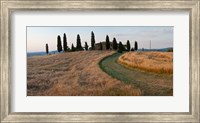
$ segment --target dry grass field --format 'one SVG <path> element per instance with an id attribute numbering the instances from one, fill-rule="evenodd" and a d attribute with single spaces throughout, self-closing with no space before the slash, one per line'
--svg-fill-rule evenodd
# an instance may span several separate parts
<path id="1" fill-rule="evenodd" d="M 30 96 L 101 96 L 134 95 L 140 95 L 141 93 L 140 89 L 138 89 L 131 84 L 126 84 L 118 80 L 113 78 L 104 72 L 99 68 L 98 64 L 101 59 L 114 53 L 113 51 L 81 51 L 79 52 L 72 52 L 43 56 L 32 57 L 27 59 L 27 95 Z"/>
<path id="2" fill-rule="evenodd" d="M 171 52 L 129 52 L 120 56 L 118 60 L 118 63 L 123 65 L 129 68 L 133 68 L 149 72 L 161 73 L 172 74 L 173 72 L 173 53 Z"/>

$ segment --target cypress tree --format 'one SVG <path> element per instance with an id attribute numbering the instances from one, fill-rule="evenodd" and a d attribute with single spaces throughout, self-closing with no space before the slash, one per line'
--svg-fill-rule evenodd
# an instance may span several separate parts
<path id="1" fill-rule="evenodd" d="M 138 45 L 137 41 L 135 41 L 134 48 L 135 51 L 139 50 L 138 49 Z"/>
<path id="2" fill-rule="evenodd" d="M 88 49 L 88 45 L 86 41 L 85 43 L 85 49 L 87 52 Z"/>
<path id="3" fill-rule="evenodd" d="M 81 51 L 79 50 L 83 50 L 82 46 L 81 45 L 81 41 L 79 33 L 77 36 L 77 43 L 76 50 Z"/>
<path id="4" fill-rule="evenodd" d="M 106 49 L 109 50 L 110 48 L 110 42 L 108 34 L 106 37 Z"/>
<path id="5" fill-rule="evenodd" d="M 99 50 L 103 50 L 103 47 L 101 42 L 100 41 L 100 46 Z"/>
<path id="6" fill-rule="evenodd" d="M 121 53 L 122 53 L 123 49 L 123 47 L 122 42 L 119 42 L 119 47 L 118 52 Z"/>
<path id="7" fill-rule="evenodd" d="M 57 48 L 58 52 L 61 52 L 62 50 L 61 38 L 60 35 L 58 35 L 57 40 Z"/>
<path id="8" fill-rule="evenodd" d="M 116 38 L 113 38 L 113 49 L 116 50 L 118 49 L 118 47 L 117 43 Z"/>
<path id="9" fill-rule="evenodd" d="M 71 51 L 75 51 L 75 46 L 74 48 L 73 42 L 71 46 Z"/>
<path id="10" fill-rule="evenodd" d="M 63 44 L 64 50 L 66 53 L 67 49 L 67 40 L 65 32 L 63 38 Z"/>
<path id="11" fill-rule="evenodd" d="M 92 30 L 91 35 L 91 45 L 93 51 L 95 48 L 95 36 Z"/>
<path id="12" fill-rule="evenodd" d="M 128 39 L 127 42 L 127 51 L 130 51 L 130 43 Z"/>
<path id="13" fill-rule="evenodd" d="M 49 52 L 48 43 L 47 45 L 46 43 L 46 53 L 48 56 Z"/>

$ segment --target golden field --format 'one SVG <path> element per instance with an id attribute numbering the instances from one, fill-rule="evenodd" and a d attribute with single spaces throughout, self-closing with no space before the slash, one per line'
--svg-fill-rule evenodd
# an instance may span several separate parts
<path id="1" fill-rule="evenodd" d="M 137 88 L 130 84 L 125 84 L 119 80 L 113 78 L 104 72 L 100 69 L 98 64 L 101 59 L 114 53 L 114 51 L 81 51 L 79 52 L 70 52 L 45 56 L 40 56 L 32 57 L 27 59 L 27 95 L 30 96 L 101 96 L 133 95 L 141 95 L 141 91 Z"/>
<path id="2" fill-rule="evenodd" d="M 122 55 L 118 58 L 118 63 L 125 66 L 125 67 L 138 69 L 141 70 L 149 72 L 161 73 L 172 74 L 173 72 L 173 52 L 128 52 Z"/>

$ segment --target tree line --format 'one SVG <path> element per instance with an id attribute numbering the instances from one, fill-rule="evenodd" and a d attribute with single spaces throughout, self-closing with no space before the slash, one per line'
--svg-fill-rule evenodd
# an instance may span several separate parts
<path id="1" fill-rule="evenodd" d="M 81 51 L 85 49 L 86 51 L 89 50 L 95 50 L 95 36 L 93 30 L 91 33 L 91 45 L 90 49 L 88 45 L 86 41 L 85 43 L 85 45 L 86 46 L 82 47 L 80 35 L 78 33 L 77 35 L 76 44 L 76 48 L 72 42 L 71 48 L 68 47 L 67 42 L 67 38 L 65 32 L 63 35 L 63 46 L 62 44 L 61 37 L 59 34 L 57 37 L 57 50 L 59 53 L 63 51 L 64 52 L 70 52 L 77 51 Z M 112 43 L 112 48 L 110 44 L 111 44 L 108 34 L 107 36 L 106 34 L 106 50 L 108 50 L 112 49 L 117 51 L 121 53 L 121 52 L 126 51 L 137 51 L 138 49 L 138 45 L 137 41 L 135 41 L 134 46 L 134 48 L 131 48 L 130 42 L 131 41 L 127 40 L 126 47 L 122 44 L 121 40 L 118 45 L 116 38 L 114 36 Z M 102 42 L 100 42 L 99 47 L 100 47 L 99 50 L 103 50 L 103 47 Z M 46 45 L 46 51 L 47 55 L 49 52 L 49 48 L 47 43 Z"/>

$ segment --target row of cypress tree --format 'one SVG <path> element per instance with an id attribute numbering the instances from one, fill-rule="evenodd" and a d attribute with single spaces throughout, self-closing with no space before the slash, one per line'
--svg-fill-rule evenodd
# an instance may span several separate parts
<path id="1" fill-rule="evenodd" d="M 85 49 L 86 50 L 88 50 L 88 46 L 89 47 L 87 43 L 88 42 L 85 42 L 85 46 L 84 48 L 83 48 L 81 44 L 81 39 L 79 33 L 77 36 L 77 40 L 76 44 L 77 42 L 76 48 L 72 42 L 71 50 L 70 49 L 67 45 L 67 40 L 66 35 L 64 32 L 63 39 L 63 48 L 64 52 L 70 51 L 79 51 L 84 50 L 85 47 Z M 58 35 L 57 40 L 57 48 L 58 52 L 61 52 L 62 50 L 62 46 L 61 39 L 60 35 Z M 93 51 L 95 49 L 94 44 L 95 46 L 95 39 L 93 31 L 91 34 L 91 44 Z"/>
<path id="2" fill-rule="evenodd" d="M 131 48 L 130 42 L 131 41 L 127 40 L 126 47 L 126 49 L 120 40 L 119 45 L 118 44 L 115 37 L 113 39 L 113 45 L 112 49 L 114 50 L 118 50 L 119 52 L 126 51 L 134 51 L 138 50 L 138 45 L 137 41 L 135 41 L 134 48 Z M 106 48 L 107 50 L 111 48 L 110 46 L 110 42 L 108 34 L 106 37 Z M 100 42 L 100 49 L 102 49 L 102 45 Z"/>
<path id="3" fill-rule="evenodd" d="M 60 35 L 57 36 L 57 50 L 58 52 L 65 51 L 63 52 L 72 51 L 79 51 L 84 50 L 85 47 L 85 50 L 88 50 L 89 45 L 88 47 L 87 41 L 86 43 L 85 41 L 85 45 L 84 49 L 82 46 L 81 43 L 81 39 L 79 33 L 77 36 L 77 40 L 76 44 L 77 42 L 76 48 L 72 42 L 71 50 L 67 45 L 67 38 L 65 32 L 63 35 L 63 46 L 62 48 L 62 43 Z M 113 40 L 113 44 L 112 49 L 114 50 L 118 50 L 118 52 L 127 51 L 131 51 L 129 50 L 133 51 L 138 49 L 138 45 L 136 41 L 135 40 L 135 45 L 134 49 L 132 48 L 131 50 L 130 41 L 128 40 L 127 39 L 126 48 L 124 46 L 120 41 L 118 45 L 116 38 L 114 36 Z M 91 50 L 95 50 L 95 36 L 93 30 L 91 33 Z M 106 35 L 106 48 L 107 50 L 111 49 L 110 40 L 108 35 Z M 46 44 L 46 52 L 48 55 L 49 51 L 48 44 Z M 103 48 L 102 43 L 100 43 L 100 50 L 104 49 Z"/>

